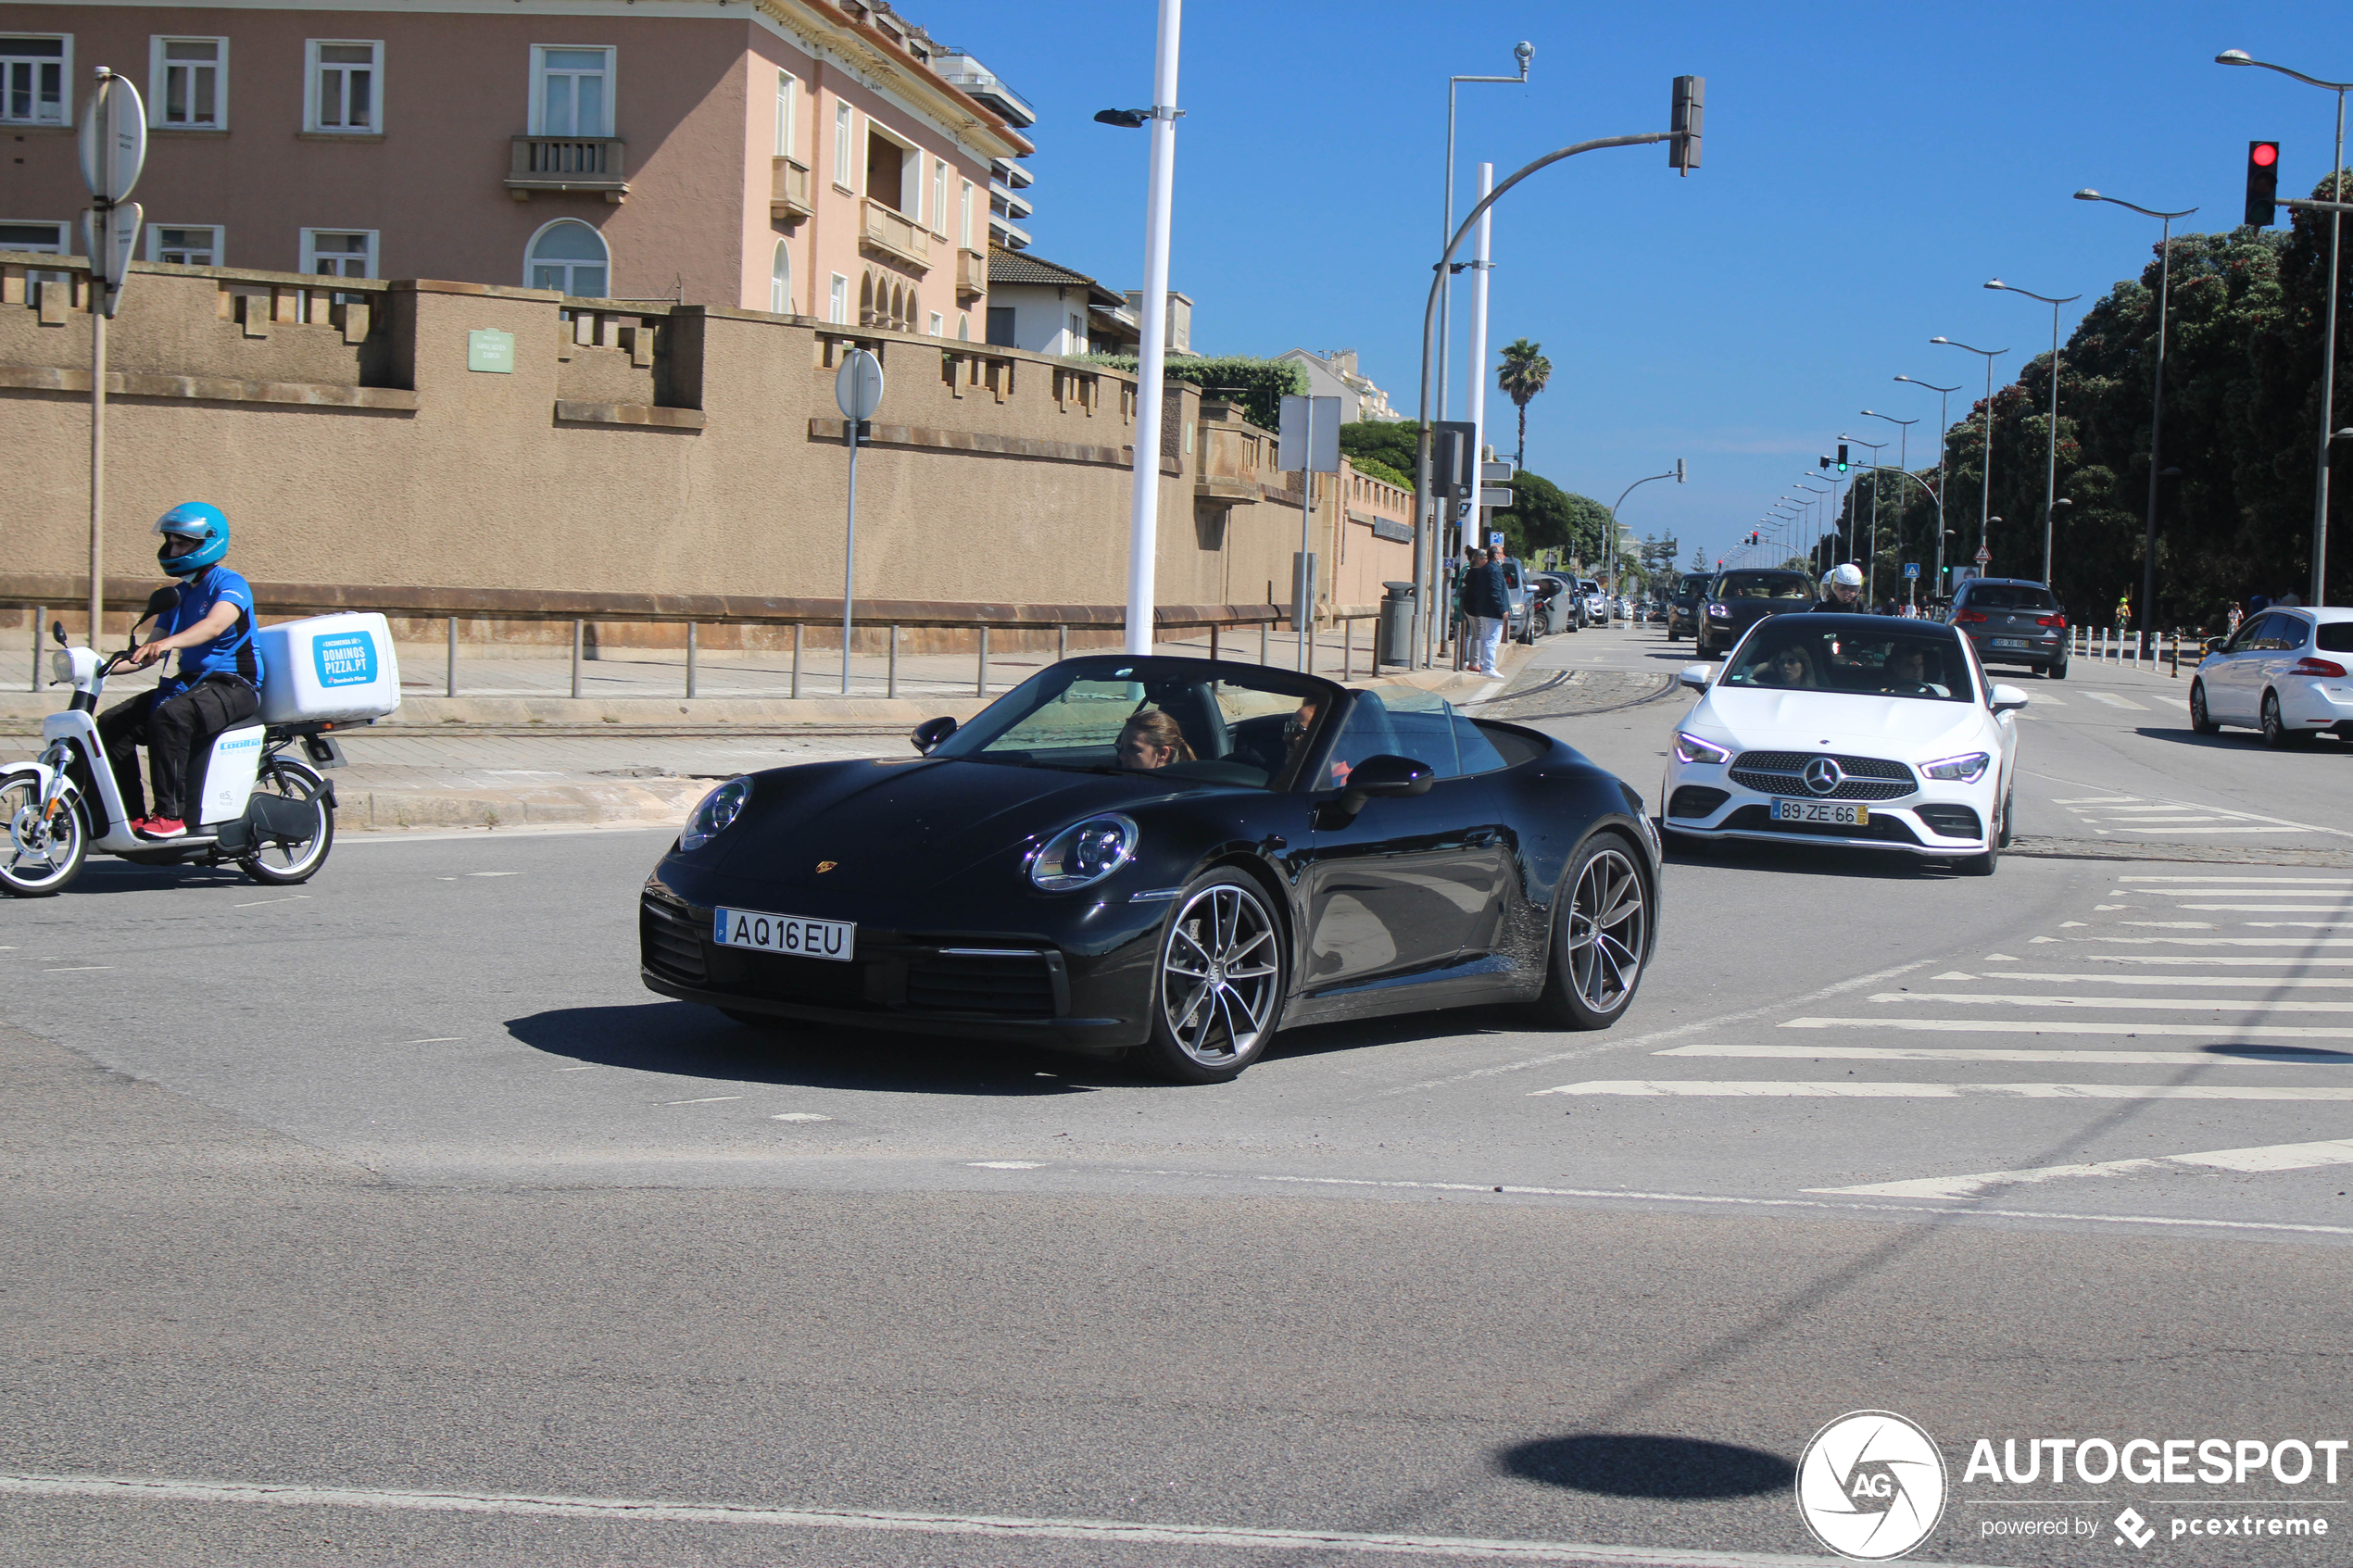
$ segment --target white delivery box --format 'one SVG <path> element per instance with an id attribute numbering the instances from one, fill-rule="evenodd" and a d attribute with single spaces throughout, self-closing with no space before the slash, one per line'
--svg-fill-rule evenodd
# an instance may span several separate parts
<path id="1" fill-rule="evenodd" d="M 396 659 L 384 615 L 373 612 L 343 612 L 266 626 L 256 633 L 263 667 L 258 718 L 268 724 L 358 721 L 391 714 L 400 704 L 400 689 Z"/>

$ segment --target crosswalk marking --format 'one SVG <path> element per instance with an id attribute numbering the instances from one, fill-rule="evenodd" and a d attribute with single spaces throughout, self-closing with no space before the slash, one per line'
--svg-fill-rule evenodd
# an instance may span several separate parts
<path id="1" fill-rule="evenodd" d="M 2206 947 L 2224 946 L 2309 948 L 2353 947 L 2353 938 L 2290 938 L 2222 936 L 2199 937 L 2097 936 L 2057 939 L 2108 944 Z M 2219 928 L 2208 922 L 2123 922 L 2120 924 L 2144 927 L 2152 926 L 2214 931 Z M 2245 922 L 2251 927 L 2261 928 L 2288 922 Z"/>
<path id="2" fill-rule="evenodd" d="M 1993 1188 L 2072 1178 L 2129 1176 L 2183 1170 L 2213 1170 L 2251 1173 L 2308 1169 L 2353 1163 L 2353 1139 L 2256 1147 L 2075 1164 L 2067 1164 L 1843 1186 L 1806 1188 L 1811 1193 L 1887 1197 L 1967 1198 Z"/>
<path id="3" fill-rule="evenodd" d="M 1695 1044 L 1655 1052 L 1661 1056 L 1759 1060 L 1865 1060 L 2107 1064 L 2113 1065 L 2322 1065 L 2353 1064 L 2353 1052 L 2284 1047 L 2221 1054 L 2209 1051 L 2121 1050 L 2045 1048 L 1780 1046 L 1750 1044 Z"/>
<path id="4" fill-rule="evenodd" d="M 2217 976 L 2209 975 L 2158 976 L 2144 974 L 2106 974 L 2070 972 L 1988 972 L 1981 978 L 1998 981 L 2073 982 L 2111 985 L 2155 985 L 2196 986 L 2353 988 L 2353 979 L 2319 977 L 2269 976 Z M 1935 979 L 1981 977 L 1938 975 Z"/>
<path id="5" fill-rule="evenodd" d="M 1890 1017 L 1853 1018 L 1808 1017 L 1785 1021 L 1779 1028 L 1865 1028 L 1885 1031 L 1994 1034 L 2035 1034 L 2239 1039 L 2255 1038 L 2304 1038 L 2353 1039 L 2353 1028 L 2313 1025 L 2182 1024 L 2139 1022 L 2097 1022 L 2079 1020 L 1916 1019 Z"/>
<path id="6" fill-rule="evenodd" d="M 2086 691 L 2081 694 L 2090 700 L 2099 702 L 2114 708 L 2140 711 L 2149 711 L 2146 706 L 2120 695 L 2095 691 Z"/>
<path id="7" fill-rule="evenodd" d="M 2127 964 L 2174 966 L 2190 965 L 2259 966 L 2270 968 L 2296 967 L 2332 967 L 2353 966 L 2353 958 L 2296 956 L 2263 957 L 2201 954 L 2161 955 L 2095 953 L 2071 955 L 2080 961 Z"/>
<path id="8" fill-rule="evenodd" d="M 2260 884 L 2267 886 L 2302 885 L 2353 888 L 2353 879 L 2321 879 L 2254 876 L 2193 876 L 2124 875 L 2117 879 L 2120 884 L 2211 884 L 2239 885 Z"/>
<path id="9" fill-rule="evenodd" d="M 2261 1086 L 2209 1085 L 2114 1085 L 2035 1082 L 1955 1084 L 1857 1081 L 1753 1081 L 1634 1080 L 1592 1081 L 1532 1092 L 1536 1096 L 1559 1095 L 1648 1098 L 2001 1098 L 2108 1099 L 2112 1100 L 2172 1099 L 2335 1102 L 2353 1101 L 2353 1086 Z"/>
<path id="10" fill-rule="evenodd" d="M 2353 1002 L 2329 1001 L 2284 1001 L 2242 1004 L 2223 998 L 2140 997 L 1984 995 L 1967 993 L 1897 992 L 1874 994 L 1869 1000 L 1881 1003 L 1932 1002 L 1951 1004 L 2094 1009 L 2106 1011 L 2136 1009 L 2178 1011 L 2262 1011 L 2353 1013 Z"/>

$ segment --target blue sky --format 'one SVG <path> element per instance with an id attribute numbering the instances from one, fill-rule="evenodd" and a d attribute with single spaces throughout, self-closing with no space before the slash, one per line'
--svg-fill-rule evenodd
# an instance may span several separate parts
<path id="1" fill-rule="evenodd" d="M 1541 172 L 1497 206 L 1491 343 L 1534 337 L 1554 363 L 1553 384 L 1529 409 L 1528 466 L 1607 503 L 1630 481 L 1688 459 L 1691 482 L 1644 485 L 1623 514 L 1631 527 L 1725 549 L 1843 432 L 1877 440 L 1863 408 L 1912 418 L 1911 465 L 1933 461 L 1936 396 L 1892 383 L 1897 373 L 1982 391 L 1982 361 L 1930 337 L 2011 349 L 1996 384 L 2050 342 L 2049 308 L 1981 287 L 1992 276 L 2048 295 L 2083 294 L 2061 325 L 2154 254 L 2156 221 L 2069 196 L 2085 185 L 2154 207 L 2202 207 L 2188 229 L 2236 223 L 2248 139 L 2282 140 L 2282 193 L 2308 191 L 2327 168 L 2334 100 L 2279 75 L 2211 64 L 2228 47 L 2337 80 L 2353 80 L 2353 7 L 2343 4 L 1718 5 L 1571 7 L 1541 4 L 1193 0 L 1186 7 L 1172 282 L 1193 297 L 1196 349 L 1243 353 L 1352 346 L 1403 411 L 1416 407 L 1424 295 L 1440 242 L 1446 75 L 1511 72 L 1513 43 L 1537 45 L 1529 86 L 1465 85 L 1458 124 L 1458 193 L 1483 158 L 1504 173 L 1569 141 L 1664 129 L 1674 74 L 1707 78 L 1705 167 L 1678 180 L 1658 146 L 1592 153 Z M 903 9 L 939 39 L 969 48 L 1037 107 L 1035 251 L 1126 289 L 1141 280 L 1146 136 L 1090 123 L 1094 109 L 1150 102 L 1153 0 L 908 0 Z M 1510 449 L 1509 402 L 1490 395 L 1496 445 Z"/>

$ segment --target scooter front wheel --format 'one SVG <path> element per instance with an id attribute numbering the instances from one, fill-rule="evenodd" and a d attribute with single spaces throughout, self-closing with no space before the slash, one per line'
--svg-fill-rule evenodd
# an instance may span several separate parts
<path id="1" fill-rule="evenodd" d="M 271 794 L 308 812 L 308 834 L 298 841 L 271 840 L 237 863 L 247 878 L 265 885 L 293 885 L 306 882 L 321 867 L 332 847 L 334 828 L 333 809 L 322 778 L 308 768 L 283 758 L 275 758 L 263 764 L 255 784 L 255 795 Z"/>
<path id="2" fill-rule="evenodd" d="M 29 767 L 0 772 L 0 815 L 6 822 L 7 839 L 0 847 L 0 887 L 12 896 L 25 897 L 53 896 L 72 882 L 84 863 L 91 836 L 79 797 L 69 794 L 58 802 L 55 810 L 44 815 L 41 774 Z"/>

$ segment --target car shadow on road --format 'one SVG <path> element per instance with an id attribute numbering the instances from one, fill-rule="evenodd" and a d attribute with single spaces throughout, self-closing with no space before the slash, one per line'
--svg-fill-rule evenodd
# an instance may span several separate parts
<path id="1" fill-rule="evenodd" d="M 1738 840 L 1689 843 L 1669 839 L 1665 857 L 1669 866 L 1746 868 L 1863 880 L 1942 881 L 1961 876 L 1952 861 L 1907 853 Z"/>
<path id="2" fill-rule="evenodd" d="M 1617 1497 L 1682 1500 L 1712 1499 L 1761 1495 L 1792 1487 L 1796 1472 L 1789 1461 L 1765 1450 L 1705 1440 L 1648 1434 L 1584 1433 L 1528 1441 L 1499 1451 L 1497 1468 L 1510 1474 L 1570 1490 Z"/>
<path id="3" fill-rule="evenodd" d="M 2163 728 L 2153 726 L 2139 726 L 2133 733 L 2141 737 L 2160 740 L 2202 749 L 2238 751 L 2259 751 L 2266 749 L 2259 732 L 2249 730 L 2227 730 L 2212 735 L 2200 734 L 2186 727 Z M 2311 732 L 2314 740 L 2329 735 L 2328 731 Z"/>
<path id="4" fill-rule="evenodd" d="M 843 1030 L 825 1026 L 760 1028 L 736 1023 L 708 1008 L 684 1002 L 650 1001 L 637 1004 L 553 1009 L 509 1020 L 504 1025 L 511 1037 L 531 1048 L 586 1065 L 617 1067 L 698 1079 L 721 1079 L 783 1085 L 958 1096 L 1050 1096 L 1134 1085 L 1139 1077 L 1124 1065 L 1008 1045 L 950 1040 L 902 1033 Z"/>

